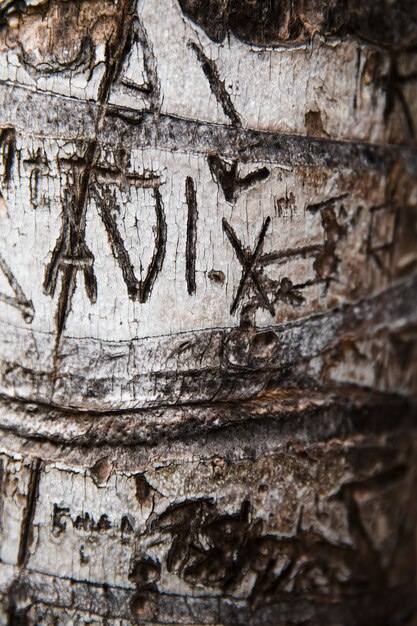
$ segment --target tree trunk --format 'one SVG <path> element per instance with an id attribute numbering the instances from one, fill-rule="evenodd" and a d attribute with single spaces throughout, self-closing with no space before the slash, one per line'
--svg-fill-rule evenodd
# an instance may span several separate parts
<path id="1" fill-rule="evenodd" d="M 4 0 L 0 2 L 0 429 L 1 433 L 0 624 L 32 626 L 102 624 L 118 626 L 136 623 L 361 626 L 410 623 L 416 608 L 415 545 L 416 532 L 417 166 L 414 132 L 417 121 L 417 6 L 415 1 L 226 0 Z"/>

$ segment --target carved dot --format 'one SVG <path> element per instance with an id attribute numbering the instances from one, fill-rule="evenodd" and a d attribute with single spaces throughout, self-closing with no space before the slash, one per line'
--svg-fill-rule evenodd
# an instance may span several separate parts
<path id="1" fill-rule="evenodd" d="M 287 277 L 283 277 L 280 283 L 280 289 L 285 293 L 287 293 L 292 289 L 293 285 L 292 280 Z"/>
<path id="2" fill-rule="evenodd" d="M 208 274 L 208 278 L 214 283 L 218 285 L 223 285 L 225 281 L 225 273 L 220 270 L 216 270 L 212 269 Z"/>

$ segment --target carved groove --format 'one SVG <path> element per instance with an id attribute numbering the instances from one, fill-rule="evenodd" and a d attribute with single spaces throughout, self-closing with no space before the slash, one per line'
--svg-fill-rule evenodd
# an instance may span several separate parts
<path id="1" fill-rule="evenodd" d="M 271 316 L 276 315 L 273 306 L 269 301 L 261 282 L 256 267 L 261 254 L 264 240 L 271 221 L 270 217 L 267 217 L 264 222 L 253 253 L 246 252 L 233 229 L 224 218 L 222 222 L 223 228 L 243 268 L 243 274 L 235 297 L 230 309 L 230 313 L 234 315 L 247 288 L 250 280 L 259 296 L 263 306 L 270 312 Z"/>
<path id="2" fill-rule="evenodd" d="M 101 191 L 96 187 L 92 188 L 92 193 L 96 200 L 99 213 L 105 226 L 113 254 L 119 265 L 127 288 L 129 297 L 142 303 L 146 302 L 150 296 L 156 279 L 162 268 L 166 252 L 167 226 L 162 199 L 159 189 L 157 186 L 152 187 L 155 201 L 156 223 L 156 235 L 153 255 L 145 277 L 141 282 L 136 278 L 133 265 L 120 233 L 113 215 L 117 210 L 117 202 L 114 194 L 107 190 Z"/>
<path id="3" fill-rule="evenodd" d="M 188 294 L 193 295 L 196 291 L 196 283 L 195 279 L 196 269 L 196 256 L 197 234 L 197 222 L 198 216 L 196 192 L 193 179 L 190 177 L 186 177 L 186 197 L 188 209 L 187 229 L 186 248 L 186 277 Z"/>
<path id="4" fill-rule="evenodd" d="M 162 268 L 166 252 L 167 232 L 167 227 L 162 199 L 159 189 L 155 189 L 154 193 L 156 204 L 156 215 L 157 219 L 156 234 L 154 253 L 145 279 L 141 282 L 140 293 L 140 302 L 143 303 L 147 301 L 151 293 L 157 277 Z"/>
<path id="5" fill-rule="evenodd" d="M 240 117 L 236 111 L 229 94 L 226 89 L 224 81 L 221 80 L 216 66 L 214 62 L 207 58 L 202 49 L 196 44 L 190 41 L 188 45 L 195 53 L 202 67 L 204 73 L 209 83 L 211 91 L 221 106 L 225 114 L 234 126 L 239 127 L 242 125 Z"/>
<path id="6" fill-rule="evenodd" d="M 93 256 L 84 243 L 87 204 L 91 175 L 98 158 L 99 150 L 97 136 L 104 123 L 107 108 L 103 107 L 97 110 L 95 122 L 95 137 L 90 139 L 83 160 L 83 168 L 79 177 L 79 182 L 76 195 L 71 201 L 71 208 L 66 209 L 68 214 L 64 219 L 62 233 L 58 241 L 51 261 L 46 271 L 44 286 L 44 290 L 46 294 L 53 296 L 55 289 L 58 271 L 62 270 L 61 290 L 59 298 L 57 316 L 56 351 L 58 351 L 62 334 L 64 330 L 67 318 L 70 312 L 72 299 L 77 285 L 76 281 L 77 273 L 80 268 L 80 258 L 83 269 L 87 294 L 91 302 L 95 302 L 97 293 L 97 286 L 93 268 Z M 106 47 L 105 71 L 98 90 L 98 100 L 101 105 L 106 104 L 109 98 L 112 86 L 120 74 L 122 61 L 130 34 L 135 4 L 133 0 L 123 0 L 117 22 L 117 30 L 115 34 L 113 43 L 109 43 Z M 62 265 L 62 256 L 66 256 L 69 251 L 69 263 Z"/>
<path id="7" fill-rule="evenodd" d="M 42 468 L 42 461 L 39 459 L 35 459 L 32 464 L 27 497 L 27 502 L 21 527 L 20 534 L 18 557 L 17 561 L 19 566 L 25 566 L 29 557 L 29 550 L 31 542 L 32 525 L 35 513 L 38 496 L 40 479 Z"/>
<path id="8" fill-rule="evenodd" d="M 213 178 L 222 189 L 226 200 L 231 203 L 237 200 L 242 191 L 246 190 L 256 184 L 264 181 L 270 176 L 270 170 L 264 167 L 250 173 L 242 178 L 239 175 L 237 169 L 239 161 L 235 160 L 230 164 L 225 161 L 220 157 L 216 155 L 209 155 L 208 160 L 209 167 Z"/>
<path id="9" fill-rule="evenodd" d="M 142 22 L 136 14 L 132 24 L 130 33 L 121 59 L 120 68 L 128 61 L 129 55 L 135 43 L 139 43 L 143 53 L 143 57 L 144 69 L 147 80 L 146 85 L 139 86 L 132 82 L 122 78 L 121 83 L 125 86 L 136 91 L 143 92 L 146 96 L 149 102 L 151 111 L 155 111 L 158 107 L 160 100 L 160 87 L 157 69 L 156 59 L 154 55 L 151 43 L 143 26 Z"/>
<path id="10" fill-rule="evenodd" d="M 16 141 L 15 134 L 15 130 L 12 128 L 4 128 L 0 130 L 0 147 L 2 152 L 3 172 L 3 176 L 5 184 L 7 185 L 10 183 L 12 176 L 12 171 L 15 159 Z"/>

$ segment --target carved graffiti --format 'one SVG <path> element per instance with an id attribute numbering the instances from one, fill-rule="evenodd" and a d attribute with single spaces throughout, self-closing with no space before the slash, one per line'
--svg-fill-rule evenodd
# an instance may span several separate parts
<path id="1" fill-rule="evenodd" d="M 251 502 L 244 500 L 239 510 L 232 513 L 222 513 L 211 497 L 184 501 L 171 505 L 161 514 L 150 521 L 148 530 L 157 537 L 170 536 L 166 555 L 166 569 L 192 586 L 213 588 L 230 595 L 237 590 L 248 574 L 252 574 L 252 584 L 247 596 L 248 603 L 253 607 L 272 602 L 278 595 L 295 592 L 306 593 L 311 592 L 327 594 L 329 587 L 348 594 L 357 587 L 384 585 L 386 580 L 383 561 L 362 523 L 358 495 L 365 492 L 377 497 L 379 491 L 404 479 L 408 475 L 406 466 L 399 466 L 361 481 L 344 484 L 329 500 L 341 502 L 348 513 L 348 531 L 353 543 L 335 543 L 304 523 L 302 506 L 299 513 L 297 526 L 293 535 L 284 537 L 265 531 L 265 521 L 255 516 Z M 152 569 L 152 574 L 139 576 L 144 594 L 148 582 L 156 583 L 161 573 L 161 565 L 142 553 L 136 562 Z"/>
<path id="2" fill-rule="evenodd" d="M 198 216 L 196 192 L 194 182 L 191 177 L 186 177 L 186 197 L 188 209 L 187 229 L 186 250 L 186 272 L 187 290 L 190 295 L 194 294 L 196 290 L 196 286 L 195 277 L 196 267 L 197 221 Z"/>
<path id="3" fill-rule="evenodd" d="M 251 283 L 258 295 L 263 307 L 267 309 L 273 317 L 275 313 L 274 308 L 270 302 L 261 283 L 257 269 L 257 265 L 261 254 L 265 237 L 271 221 L 270 217 L 267 217 L 264 222 L 253 252 L 244 249 L 235 232 L 228 222 L 223 218 L 222 222 L 223 228 L 243 268 L 241 280 L 237 290 L 236 295 L 230 309 L 231 314 L 235 313 L 246 291 Z"/>
<path id="4" fill-rule="evenodd" d="M 49 263 L 46 268 L 44 282 L 44 294 L 54 297 L 59 275 L 61 274 L 61 289 L 58 303 L 57 320 L 57 338 L 61 336 L 71 305 L 71 300 L 76 288 L 77 272 L 83 272 L 85 289 L 90 302 L 95 303 L 97 296 L 97 283 L 94 271 L 94 256 L 85 242 L 85 229 L 86 221 L 85 206 L 90 170 L 85 170 L 80 179 L 75 175 L 74 169 L 70 181 L 65 191 L 61 232 L 54 249 Z M 87 149 L 86 160 L 90 157 L 90 153 L 96 149 L 93 144 Z"/>
<path id="5" fill-rule="evenodd" d="M 347 197 L 346 193 L 315 204 L 311 204 L 306 207 L 306 212 L 315 213 L 320 212 L 324 234 L 324 244 L 315 261 L 314 266 L 318 279 L 324 281 L 327 286 L 337 272 L 338 265 L 340 261 L 336 250 L 339 240 L 345 236 L 346 230 L 344 226 L 340 225 L 335 212 L 334 205 L 336 202 L 342 200 Z"/>
<path id="6" fill-rule="evenodd" d="M 166 241 L 166 220 L 161 195 L 159 190 L 160 178 L 150 173 L 143 176 L 123 171 L 124 164 L 123 155 L 119 155 L 119 167 L 115 169 L 106 168 L 97 164 L 88 168 L 88 197 L 94 198 L 98 212 L 105 227 L 113 254 L 119 265 L 130 298 L 142 303 L 147 301 L 164 260 Z M 60 297 L 57 316 L 58 336 L 62 333 L 68 311 L 68 305 L 76 286 L 76 274 L 81 271 L 84 276 L 85 291 L 91 303 L 97 300 L 97 283 L 94 271 L 94 256 L 87 246 L 85 239 L 87 182 L 76 175 L 76 169 L 83 168 L 90 158 L 88 153 L 81 159 L 67 160 L 61 164 L 70 168 L 68 185 L 65 194 L 63 220 L 60 235 L 45 273 L 44 290 L 46 295 L 54 296 L 59 273 L 62 273 L 62 293 L 69 294 L 65 297 Z M 154 196 L 157 223 L 154 253 L 145 277 L 141 282 L 136 278 L 133 266 L 117 225 L 115 214 L 118 208 L 115 192 L 111 190 L 111 185 L 124 184 L 135 187 L 151 189 Z"/>
<path id="7" fill-rule="evenodd" d="M 40 201 L 41 203 L 40 192 L 41 179 L 49 173 L 49 168 L 48 161 L 44 152 L 41 148 L 38 148 L 34 154 L 29 158 L 24 160 L 24 165 L 30 169 L 29 183 L 31 204 L 34 209 L 38 208 Z"/>
<path id="8" fill-rule="evenodd" d="M 13 296 L 6 293 L 0 293 L 0 301 L 19 310 L 23 318 L 26 323 L 31 323 L 33 319 L 35 311 L 31 300 L 26 297 L 20 284 L 7 263 L 4 258 L 0 255 L 0 270 L 6 279 L 13 293 Z M 13 168 L 15 159 L 16 143 L 15 129 L 7 127 L 0 130 L 0 142 L 1 160 L 3 168 L 2 176 L 3 184 L 7 187 L 11 181 Z M 7 216 L 7 207 L 0 189 L 0 209 L 4 209 Z"/>
<path id="9" fill-rule="evenodd" d="M 150 106 L 151 110 L 157 109 L 160 101 L 160 85 L 157 72 L 157 66 L 151 43 L 143 26 L 142 22 L 136 13 L 132 21 L 131 30 L 128 37 L 122 57 L 120 73 L 115 85 L 120 84 L 126 90 L 132 90 L 135 92 L 140 92 L 142 96 L 146 98 Z M 142 80 L 131 72 L 132 60 L 133 55 L 142 60 L 143 72 Z"/>
<path id="10" fill-rule="evenodd" d="M 93 268 L 94 257 L 85 242 L 85 230 L 87 205 L 90 195 L 94 193 L 109 239 L 114 254 L 118 261 L 128 288 L 129 296 L 144 301 L 149 297 L 154 282 L 163 262 L 165 246 L 165 222 L 161 197 L 159 191 L 155 190 L 155 197 L 158 225 L 156 250 L 146 277 L 140 284 L 135 278 L 129 256 L 121 240 L 117 227 L 108 210 L 114 200 L 109 192 L 91 188 L 93 173 L 97 184 L 101 176 L 107 177 L 104 169 L 97 166 L 100 152 L 96 138 L 90 138 L 84 156 L 73 164 L 72 180 L 65 193 L 63 222 L 61 232 L 45 274 L 44 287 L 45 294 L 53 296 L 55 291 L 58 273 L 62 273 L 61 287 L 56 318 L 57 342 L 58 347 L 71 306 L 72 299 L 77 285 L 77 272 L 83 271 L 86 294 L 92 303 L 96 301 L 97 293 L 97 284 Z M 131 82 L 126 75 L 126 64 L 133 47 L 137 44 L 143 45 L 144 68 L 148 78 L 146 84 L 137 87 L 148 95 L 153 107 L 159 94 L 155 60 L 145 32 L 135 10 L 133 0 L 126 0 L 115 9 L 120 13 L 112 31 L 111 38 L 107 43 L 105 70 L 98 89 L 98 100 L 102 105 L 108 101 L 112 88 L 119 83 L 132 88 Z M 104 124 L 104 116 L 98 112 L 96 123 L 97 130 Z M 79 175 L 75 173 L 78 167 Z M 131 176 L 124 179 L 128 181 Z"/>
<path id="11" fill-rule="evenodd" d="M 59 506 L 55 503 L 53 508 L 52 519 L 52 532 L 55 537 L 58 537 L 67 531 L 67 522 L 71 523 L 72 527 L 80 531 L 91 533 L 99 533 L 111 529 L 112 525 L 106 514 L 102 514 L 97 521 L 87 512 L 71 517 L 69 508 Z"/>
<path id="12" fill-rule="evenodd" d="M 306 302 L 302 293 L 303 289 L 322 283 L 327 291 L 331 281 L 335 279 L 340 261 L 337 250 L 338 243 L 346 236 L 346 226 L 340 222 L 335 210 L 335 205 L 342 202 L 347 196 L 345 193 L 305 207 L 305 212 L 320 215 L 323 232 L 324 242 L 310 245 L 268 252 L 259 256 L 258 265 L 264 268 L 270 265 L 286 265 L 289 261 L 312 257 L 315 276 L 302 282 L 294 283 L 289 276 L 285 276 L 278 280 L 273 280 L 267 275 L 262 274 L 262 283 L 263 293 L 268 295 L 269 304 L 274 309 L 279 302 L 298 308 Z M 279 219 L 291 221 L 298 212 L 294 195 L 291 193 L 287 196 L 273 200 Z M 245 316 L 263 304 L 258 292 L 245 307 Z"/>
<path id="13" fill-rule="evenodd" d="M 156 218 L 156 234 L 153 255 L 144 280 L 138 280 L 135 275 L 133 266 L 128 252 L 125 246 L 113 215 L 117 207 L 117 203 L 114 193 L 105 188 L 101 189 L 95 186 L 91 191 L 96 200 L 98 211 L 104 223 L 113 254 L 117 261 L 122 272 L 123 278 L 128 290 L 129 297 L 142 303 L 148 300 L 157 277 L 161 270 L 164 262 L 167 236 L 167 228 L 164 209 L 161 194 L 158 187 L 159 183 L 158 179 L 152 179 L 156 183 L 152 188 L 154 194 Z M 150 179 L 141 179 L 146 187 Z"/>
<path id="14" fill-rule="evenodd" d="M 231 164 L 224 160 L 220 157 L 216 155 L 210 155 L 208 159 L 209 168 L 213 178 L 221 188 L 227 201 L 233 203 L 243 191 L 253 186 L 258 183 L 266 180 L 270 174 L 268 168 L 264 167 L 254 171 L 243 177 L 240 177 L 238 171 L 238 160 L 233 160 Z"/>
<path id="15" fill-rule="evenodd" d="M 220 77 L 215 63 L 206 56 L 203 51 L 202 48 L 195 43 L 190 41 L 188 45 L 195 53 L 202 67 L 203 72 L 207 79 L 211 90 L 216 99 L 222 107 L 224 113 L 229 119 L 232 125 L 239 127 L 243 124 L 234 106 L 231 98 L 225 86 L 224 82 Z"/>

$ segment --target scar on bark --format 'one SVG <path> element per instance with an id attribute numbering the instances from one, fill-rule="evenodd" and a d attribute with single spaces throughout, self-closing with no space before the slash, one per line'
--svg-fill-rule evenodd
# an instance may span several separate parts
<path id="1" fill-rule="evenodd" d="M 221 80 L 215 63 L 206 56 L 200 46 L 189 40 L 188 46 L 195 54 L 202 67 L 204 73 L 209 83 L 210 88 L 214 96 L 221 106 L 225 114 L 234 126 L 240 127 L 242 124 L 241 120 L 233 104 L 229 94 L 226 89 L 224 81 Z"/>
<path id="2" fill-rule="evenodd" d="M 113 469 L 113 464 L 110 457 L 106 456 L 101 458 L 90 468 L 90 472 L 93 479 L 95 483 L 98 487 L 104 487 L 107 483 L 109 479 L 111 473 Z"/>
<path id="3" fill-rule="evenodd" d="M 136 489 L 135 490 L 136 498 L 138 502 L 141 506 L 146 504 L 147 505 L 151 502 L 153 494 L 155 490 L 154 489 L 147 480 L 144 474 L 139 473 L 134 475 L 135 485 Z"/>
<path id="4" fill-rule="evenodd" d="M 196 291 L 196 282 L 195 278 L 196 272 L 196 256 L 197 234 L 197 222 L 198 216 L 196 192 L 194 182 L 191 177 L 186 177 L 186 197 L 188 209 L 187 229 L 186 252 L 186 277 L 188 294 L 193 295 Z"/>
<path id="5" fill-rule="evenodd" d="M 376 497 L 388 487 L 392 487 L 408 480 L 409 466 L 400 462 L 361 480 L 342 483 L 338 491 L 330 496 L 329 501 L 338 501 L 345 511 L 351 542 L 337 544 L 317 529 L 303 523 L 303 506 L 300 507 L 296 526 L 292 535 L 283 537 L 266 531 L 264 519 L 256 517 L 251 501 L 243 498 L 240 508 L 232 513 L 223 513 L 212 499 L 205 497 L 194 500 L 186 500 L 171 505 L 151 521 L 149 531 L 157 536 L 167 534 L 171 536 L 170 548 L 164 563 L 167 571 L 176 574 L 191 586 L 215 588 L 227 594 L 236 590 L 250 571 L 254 577 L 254 582 L 245 599 L 253 609 L 286 593 L 290 597 L 294 590 L 293 583 L 304 591 L 313 591 L 323 598 L 328 594 L 327 584 L 317 586 L 317 566 L 325 573 L 325 577 L 343 596 L 348 597 L 355 591 L 365 592 L 376 586 L 385 593 L 389 587 L 389 577 L 381 562 L 381 554 L 375 547 L 362 519 L 361 513 L 355 496 L 362 491 Z M 141 563 L 150 564 L 143 555 Z M 275 568 L 280 558 L 283 566 Z M 151 572 L 160 572 L 153 567 Z M 261 487 L 268 489 L 268 484 Z"/>

